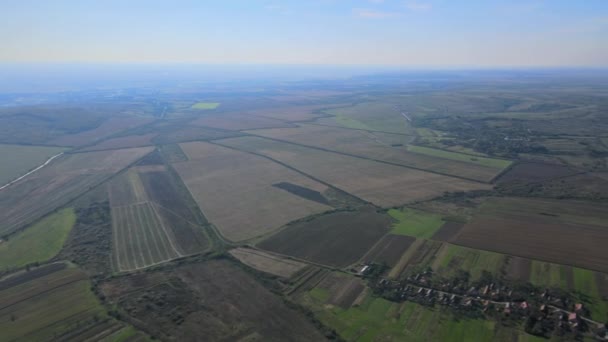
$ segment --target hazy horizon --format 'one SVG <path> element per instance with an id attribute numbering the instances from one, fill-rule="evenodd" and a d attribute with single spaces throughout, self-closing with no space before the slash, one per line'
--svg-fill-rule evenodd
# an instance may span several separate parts
<path id="1" fill-rule="evenodd" d="M 4 4 L 0 13 L 0 38 L 4 42 L 0 62 L 203 64 L 254 65 L 261 64 L 300 65 L 380 66 L 421 68 L 608 67 L 608 2 L 599 0 L 580 2 L 562 1 L 469 1 L 465 3 L 436 0 L 368 0 L 346 1 L 325 0 L 297 1 L 260 1 L 200 2 L 187 0 L 171 1 L 106 1 L 102 2 L 63 0 L 54 2 L 28 1 L 10 1 Z"/>

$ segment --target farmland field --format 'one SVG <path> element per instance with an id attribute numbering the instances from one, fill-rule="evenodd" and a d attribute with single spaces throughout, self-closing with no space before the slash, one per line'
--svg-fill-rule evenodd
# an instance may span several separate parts
<path id="1" fill-rule="evenodd" d="M 367 159 L 386 162 L 448 175 L 452 175 L 482 181 L 489 181 L 511 162 L 502 160 L 477 157 L 456 153 L 437 150 L 443 153 L 424 153 L 417 149 L 417 146 L 406 146 L 414 137 L 388 133 L 370 132 L 362 130 L 355 130 L 309 124 L 298 124 L 298 128 L 280 128 L 246 131 L 251 134 L 330 151 L 338 152 Z M 477 161 L 470 161 L 471 157 Z"/>
<path id="2" fill-rule="evenodd" d="M 427 199 L 441 195 L 447 191 L 459 191 L 481 189 L 489 189 L 488 185 L 416 170 L 376 162 L 329 152 L 277 142 L 262 138 L 254 137 L 220 139 L 220 144 L 258 153 L 286 164 L 332 185 L 344 191 L 381 206 L 391 206 L 400 205 L 413 201 Z"/>
<path id="3" fill-rule="evenodd" d="M 61 210 L 46 217 L 12 237 L 7 241 L 0 242 L 0 269 L 21 267 L 34 262 L 43 262 L 53 257 L 60 251 L 74 224 L 76 219 L 74 212 L 72 208 L 67 208 Z"/>
<path id="4" fill-rule="evenodd" d="M 15 145 L 10 145 L 0 144 L 0 159 L 4 161 L 0 166 L 0 187 L 44 163 L 47 159 L 64 151 L 64 148 L 54 147 L 31 146 Z"/>
<path id="5" fill-rule="evenodd" d="M 81 146 L 91 144 L 109 136 L 127 129 L 143 125 L 151 122 L 152 120 L 147 118 L 131 117 L 126 117 L 122 118 L 111 118 L 105 121 L 95 128 L 90 130 L 86 130 L 78 133 L 70 134 L 59 137 L 53 140 L 49 141 L 50 144 L 62 146 Z"/>
<path id="6" fill-rule="evenodd" d="M 220 115 L 209 115 L 195 120 L 191 122 L 191 125 L 196 126 L 236 131 L 240 130 L 264 128 L 283 127 L 293 127 L 293 125 L 283 121 L 259 116 L 255 116 L 243 114 L 224 114 Z"/>
<path id="7" fill-rule="evenodd" d="M 204 214 L 220 231 L 222 235 L 231 240 L 238 241 L 249 239 L 272 232 L 288 222 L 313 214 L 329 210 L 331 207 L 292 194 L 272 185 L 281 182 L 287 182 L 322 192 L 326 190 L 326 186 L 285 167 L 264 158 L 237 151 L 224 147 L 202 142 L 194 142 L 180 145 L 190 160 L 173 165 L 192 194 Z"/>
<path id="8" fill-rule="evenodd" d="M 370 262 L 379 263 L 385 263 L 390 267 L 394 267 L 405 252 L 412 245 L 416 239 L 408 236 L 400 235 L 387 234 L 371 249 L 369 251 L 362 259 L 364 263 Z"/>
<path id="9" fill-rule="evenodd" d="M 133 163 L 151 151 L 151 148 L 135 148 L 130 149 L 83 153 L 64 155 L 54 160 L 48 165 L 16 183 L 0 191 L 0 205 L 3 209 L 0 213 L 0 234 L 10 233 L 26 225 L 35 221 L 42 216 L 74 199 L 107 179 L 113 174 Z M 31 198 L 37 198 L 33 203 Z"/>
<path id="10" fill-rule="evenodd" d="M 276 234 L 258 244 L 260 248 L 278 253 L 312 261 L 318 263 L 343 267 L 353 263 L 360 259 L 389 229 L 390 223 L 390 217 L 371 210 L 360 212 L 338 212 L 325 215 L 306 221 L 294 223 Z"/>
<path id="11" fill-rule="evenodd" d="M 123 325 L 108 318 L 104 309 L 90 290 L 90 283 L 85 274 L 77 269 L 71 268 L 60 269 L 49 273 L 41 268 L 57 268 L 50 265 L 0 281 L 0 328 L 2 339 L 8 341 L 50 341 L 71 338 L 75 340 L 81 340 L 99 334 L 100 338 L 113 332 L 115 328 L 120 329 Z"/>
<path id="12" fill-rule="evenodd" d="M 405 208 L 401 209 L 392 209 L 388 211 L 389 215 L 394 218 L 397 222 L 393 225 L 392 234 L 406 235 L 418 238 L 429 238 L 433 236 L 437 230 L 441 228 L 444 222 L 440 216 L 432 213 L 427 213 L 417 210 L 409 208 Z"/>
<path id="13" fill-rule="evenodd" d="M 272 274 L 286 278 L 289 278 L 296 273 L 308 265 L 307 264 L 268 253 L 254 249 L 244 248 L 231 249 L 230 254 L 244 264 L 260 271 Z"/>
<path id="14" fill-rule="evenodd" d="M 503 169 L 509 166 L 512 162 L 508 160 L 499 159 L 482 157 L 478 156 L 473 156 L 461 153 L 452 152 L 448 151 L 421 146 L 409 145 L 408 150 L 413 152 L 418 153 L 434 156 L 446 159 L 453 160 L 463 161 L 468 163 L 480 165 L 498 169 L 498 170 Z"/>
<path id="15" fill-rule="evenodd" d="M 173 339 L 178 341 L 191 340 L 195 337 L 205 336 L 205 340 L 216 341 L 256 340 L 269 341 L 320 341 L 324 338 L 305 317 L 302 313 L 286 305 L 282 299 L 262 286 L 247 272 L 224 259 L 180 266 L 163 272 L 149 272 L 107 280 L 100 286 L 110 303 L 120 308 L 126 317 L 143 323 L 142 329 L 162 340 Z"/>
<path id="16" fill-rule="evenodd" d="M 488 200 L 471 222 L 467 223 L 453 241 L 460 245 L 536 259 L 582 267 L 604 272 L 608 272 L 608 261 L 605 257 L 605 246 L 608 242 L 608 207 L 603 204 L 578 201 L 517 199 L 512 197 Z"/>
<path id="17" fill-rule="evenodd" d="M 413 129 L 407 120 L 395 106 L 394 104 L 382 102 L 365 102 L 352 106 L 326 110 L 326 113 L 335 117 L 318 120 L 324 124 L 337 125 L 349 128 L 380 131 L 387 132 L 405 134 L 413 134 Z"/>

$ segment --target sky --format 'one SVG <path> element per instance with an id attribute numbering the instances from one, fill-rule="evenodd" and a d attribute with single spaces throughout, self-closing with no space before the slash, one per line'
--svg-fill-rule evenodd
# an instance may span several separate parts
<path id="1" fill-rule="evenodd" d="M 0 62 L 56 63 L 161 63 L 242 64 L 382 65 L 418 68 L 427 67 L 555 67 L 565 66 L 608 67 L 608 0 L 512 0 L 508 1 L 476 0 L 240 0 L 97 0 L 0 0 Z"/>

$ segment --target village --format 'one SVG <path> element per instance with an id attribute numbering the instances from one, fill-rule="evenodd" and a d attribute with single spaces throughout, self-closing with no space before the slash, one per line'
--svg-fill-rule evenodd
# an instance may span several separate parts
<path id="1" fill-rule="evenodd" d="M 449 308 L 456 314 L 473 319 L 493 319 L 507 324 L 514 323 L 523 324 L 526 332 L 537 336 L 549 338 L 554 335 L 578 338 L 589 337 L 608 342 L 608 330 L 605 323 L 591 320 L 589 311 L 584 304 L 576 301 L 571 294 L 559 289 L 540 289 L 528 284 L 507 284 L 503 281 L 495 279 L 486 271 L 477 282 L 469 282 L 468 272 L 459 271 L 457 276 L 449 280 L 437 278 L 430 268 L 412 274 L 401 280 L 393 280 L 379 276 L 384 265 L 374 264 L 367 264 L 352 269 L 357 275 L 367 279 L 374 292 L 385 299 L 395 302 L 411 301 L 422 305 L 431 306 L 438 305 Z"/>

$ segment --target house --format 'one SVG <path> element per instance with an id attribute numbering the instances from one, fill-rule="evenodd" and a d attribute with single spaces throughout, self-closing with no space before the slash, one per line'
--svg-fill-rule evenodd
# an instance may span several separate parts
<path id="1" fill-rule="evenodd" d="M 524 310 L 528 309 L 528 303 L 525 301 L 524 301 L 520 303 L 520 308 Z"/>
<path id="2" fill-rule="evenodd" d="M 581 311 L 583 308 L 583 304 L 581 303 L 576 303 L 574 309 L 575 312 Z"/>

